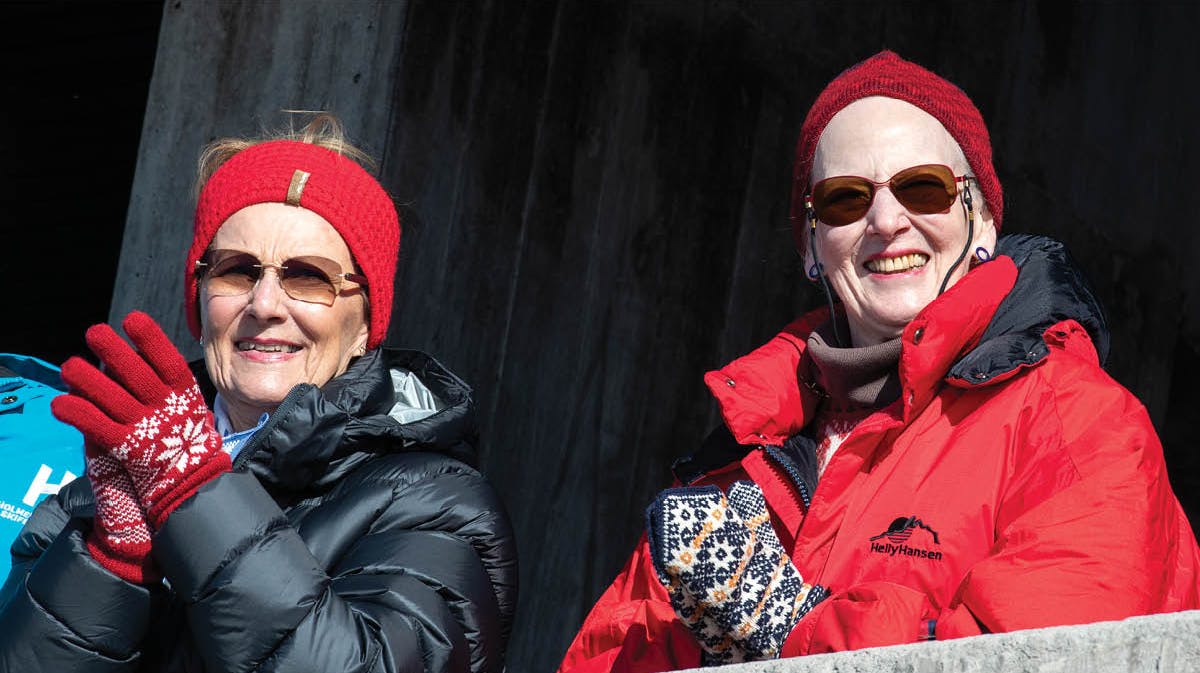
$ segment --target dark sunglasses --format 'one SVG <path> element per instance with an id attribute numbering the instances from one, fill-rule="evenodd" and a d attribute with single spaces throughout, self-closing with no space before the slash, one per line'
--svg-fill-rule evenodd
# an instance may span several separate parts
<path id="1" fill-rule="evenodd" d="M 951 168 L 940 164 L 925 164 L 911 167 L 898 172 L 885 182 L 877 182 L 861 176 L 835 176 L 816 182 L 805 202 L 817 220 L 829 226 L 844 226 L 862 219 L 868 211 L 879 187 L 887 186 L 898 202 L 911 212 L 921 214 L 933 214 L 947 211 L 958 195 L 958 183 L 967 180 L 972 176 L 955 176 Z"/>
<path id="2" fill-rule="evenodd" d="M 343 272 L 341 267 L 336 261 L 320 256 L 300 256 L 284 260 L 282 264 L 266 264 L 252 254 L 235 250 L 211 249 L 195 265 L 195 273 L 201 278 L 208 293 L 215 296 L 239 296 L 248 293 L 257 285 L 267 267 L 276 269 L 279 282 L 284 291 L 289 297 L 301 301 L 331 306 L 347 280 L 366 288 L 368 279 L 360 274 Z"/>

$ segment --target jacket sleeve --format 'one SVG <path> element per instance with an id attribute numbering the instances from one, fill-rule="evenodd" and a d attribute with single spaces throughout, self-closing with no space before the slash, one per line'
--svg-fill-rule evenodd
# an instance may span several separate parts
<path id="1" fill-rule="evenodd" d="M 12 546 L 13 565 L 0 596 L 0 670 L 28 673 L 70 671 L 74 673 L 127 673 L 137 670 L 141 656 L 140 648 L 154 610 L 149 589 L 123 581 L 93 561 L 84 544 L 90 522 L 83 516 L 72 517 L 73 511 L 90 505 L 91 494 L 86 479 L 80 479 L 45 500 L 36 508 Z"/>
<path id="2" fill-rule="evenodd" d="M 700 667 L 700 649 L 688 628 L 679 620 L 653 568 L 647 541 L 644 534 L 627 564 L 591 610 L 561 663 L 557 673 L 650 673 Z"/>
<path id="3" fill-rule="evenodd" d="M 154 554 L 175 591 L 185 603 L 191 635 L 208 671 L 305 672 L 500 672 L 515 596 L 516 570 L 514 542 L 503 507 L 482 476 L 453 460 L 456 466 L 387 488 L 341 489 L 340 497 L 356 498 L 355 507 L 373 507 L 378 513 L 339 558 L 318 561 L 296 528 L 252 475 L 231 472 L 209 483 L 174 511 L 154 541 Z M 334 521 L 318 522 L 322 511 L 310 513 L 302 525 L 351 525 Z M 339 509 L 326 503 L 321 509 L 336 515 Z"/>
<path id="4" fill-rule="evenodd" d="M 996 542 L 990 554 L 967 571 L 949 605 L 938 609 L 922 591 L 880 581 L 843 589 L 821 605 L 798 624 L 782 650 L 788 656 L 911 642 L 923 637 L 951 638 L 994 632 L 1122 619 L 1132 616 L 1197 607 L 1196 585 L 1197 549 L 1195 539 L 1170 488 L 1159 441 L 1141 403 L 1097 368 L 1074 368 L 1074 375 L 1049 378 L 1039 369 L 1033 374 L 1046 378 L 1026 407 L 1031 412 L 996 514 Z"/>

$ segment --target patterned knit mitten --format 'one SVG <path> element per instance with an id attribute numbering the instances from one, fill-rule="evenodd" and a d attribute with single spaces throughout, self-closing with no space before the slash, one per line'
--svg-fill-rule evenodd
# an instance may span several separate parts
<path id="1" fill-rule="evenodd" d="M 824 586 L 805 583 L 775 533 L 761 488 L 751 482 L 740 481 L 733 484 L 728 493 L 729 504 L 757 540 L 755 553 L 746 572 L 747 577 L 771 577 L 763 593 L 751 592 L 755 605 L 752 618 L 738 625 L 737 630 L 744 641 L 747 653 L 754 659 L 773 658 L 778 656 L 784 642 L 796 624 L 814 607 L 830 595 Z"/>
<path id="2" fill-rule="evenodd" d="M 86 332 L 86 343 L 106 367 L 106 374 L 79 358 L 71 358 L 62 366 L 62 376 L 71 388 L 70 394 L 59 396 L 51 402 L 55 416 L 79 429 L 87 441 L 95 444 L 121 465 L 127 473 L 152 529 L 159 529 L 171 512 L 206 482 L 231 469 L 229 456 L 221 450 L 221 439 L 186 362 L 152 318 L 145 313 L 133 312 L 123 321 L 123 327 L 138 349 L 137 353 L 106 324 L 95 325 Z"/>
<path id="3" fill-rule="evenodd" d="M 794 625 L 827 594 L 823 587 L 805 584 L 773 532 L 761 491 L 750 482 L 739 482 L 733 486 L 727 499 L 716 486 L 669 489 L 661 493 L 647 510 L 648 536 L 656 571 L 669 594 L 678 617 L 689 626 L 704 652 L 706 665 L 775 658 Z"/>

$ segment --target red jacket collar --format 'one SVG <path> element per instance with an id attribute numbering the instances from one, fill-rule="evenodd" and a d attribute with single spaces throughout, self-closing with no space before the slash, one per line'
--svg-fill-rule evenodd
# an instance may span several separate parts
<path id="1" fill-rule="evenodd" d="M 703 378 L 720 406 L 723 419 L 737 441 L 743 444 L 779 444 L 802 429 L 815 413 L 818 394 L 798 381 L 797 370 L 805 356 L 807 336 L 829 318 L 829 309 L 824 307 L 808 313 L 791 323 L 766 344 L 717 370 L 708 372 Z M 934 396 L 951 365 L 977 344 L 999 304 L 1012 288 L 1017 278 L 1017 269 L 1011 258 L 1000 256 L 974 270 L 923 309 L 903 330 L 900 369 L 904 423 L 908 423 Z"/>

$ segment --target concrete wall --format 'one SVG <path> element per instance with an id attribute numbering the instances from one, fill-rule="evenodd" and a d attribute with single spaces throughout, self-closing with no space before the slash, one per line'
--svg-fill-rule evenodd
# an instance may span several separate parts
<path id="1" fill-rule="evenodd" d="M 933 642 L 703 669 L 708 672 L 741 673 L 978 673 L 989 672 L 1018 673 L 1191 673 L 1200 670 L 1200 610 L 1181 613 L 1133 618 L 1122 621 L 1024 631 L 940 642 Z"/>

